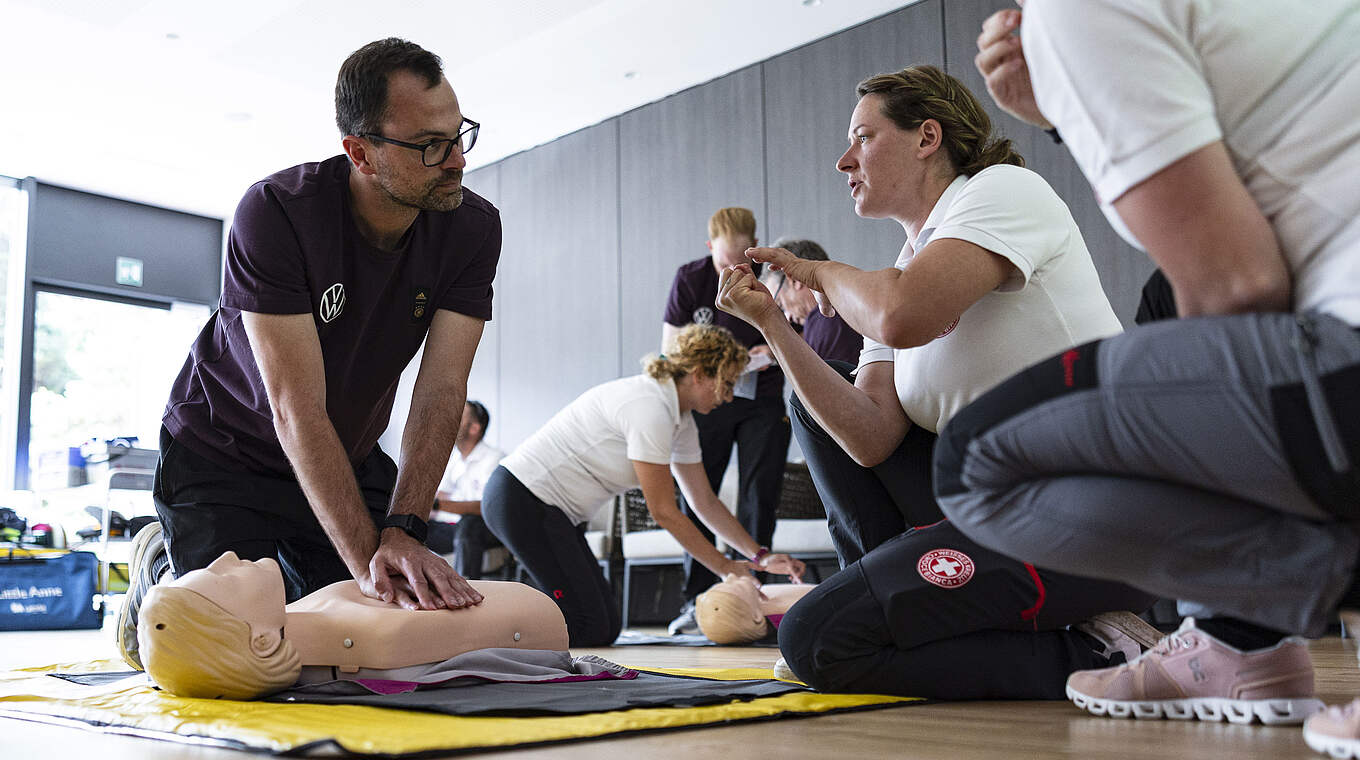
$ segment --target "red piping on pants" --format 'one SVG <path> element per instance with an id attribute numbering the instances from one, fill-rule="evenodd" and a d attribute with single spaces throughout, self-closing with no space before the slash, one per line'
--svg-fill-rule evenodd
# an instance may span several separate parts
<path id="1" fill-rule="evenodd" d="M 1020 615 L 1023 620 L 1033 622 L 1037 632 L 1037 616 L 1045 603 L 1046 597 L 1046 589 L 1035 567 L 1029 563 L 1023 563 L 1029 573 L 1036 587 L 1037 593 L 1037 599 L 1034 605 L 1027 609 L 1021 611 Z"/>

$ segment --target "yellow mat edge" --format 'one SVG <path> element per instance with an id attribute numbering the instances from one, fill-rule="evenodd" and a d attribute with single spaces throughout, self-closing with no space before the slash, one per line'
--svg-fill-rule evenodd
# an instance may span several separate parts
<path id="1" fill-rule="evenodd" d="M 53 666 L 0 674 L 0 716 L 64 724 L 104 732 L 283 753 L 319 743 L 333 743 L 349 753 L 392 755 L 466 751 L 478 748 L 503 748 L 770 718 L 892 706 L 923 700 L 882 695 L 833 695 L 803 692 L 707 706 L 684 708 L 641 708 L 569 716 L 514 718 L 443 715 L 360 705 L 314 705 L 189 699 L 168 696 L 145 685 L 124 688 L 80 686 L 46 676 Z M 637 668 L 651 672 L 726 680 L 769 679 L 769 670 L 752 668 Z M 29 682 L 25 693 L 13 693 L 23 682 Z"/>

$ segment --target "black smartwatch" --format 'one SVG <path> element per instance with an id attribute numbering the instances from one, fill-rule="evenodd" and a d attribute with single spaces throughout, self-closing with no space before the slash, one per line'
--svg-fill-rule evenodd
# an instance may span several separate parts
<path id="1" fill-rule="evenodd" d="M 411 514 L 391 514 L 386 517 L 381 528 L 399 528 L 422 544 L 426 542 L 429 527 L 425 521 Z"/>

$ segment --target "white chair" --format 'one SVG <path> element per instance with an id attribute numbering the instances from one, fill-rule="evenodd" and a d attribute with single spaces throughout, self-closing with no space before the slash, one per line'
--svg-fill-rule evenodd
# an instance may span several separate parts
<path id="1" fill-rule="evenodd" d="M 616 498 L 617 529 L 622 557 L 623 582 L 621 611 L 623 628 L 628 627 L 630 608 L 632 571 L 635 566 L 682 564 L 685 552 L 678 541 L 667 531 L 656 525 L 647 509 L 646 502 L 641 490 L 634 488 Z M 680 495 L 677 489 L 676 498 L 679 504 Z"/>

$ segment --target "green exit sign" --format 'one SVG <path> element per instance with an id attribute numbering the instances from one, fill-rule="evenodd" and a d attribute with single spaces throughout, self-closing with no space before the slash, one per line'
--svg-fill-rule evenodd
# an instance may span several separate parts
<path id="1" fill-rule="evenodd" d="M 117 284 L 136 287 L 143 287 L 143 260 L 127 257 L 116 257 L 116 280 Z"/>

